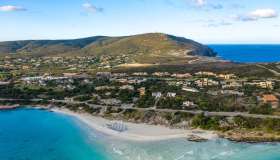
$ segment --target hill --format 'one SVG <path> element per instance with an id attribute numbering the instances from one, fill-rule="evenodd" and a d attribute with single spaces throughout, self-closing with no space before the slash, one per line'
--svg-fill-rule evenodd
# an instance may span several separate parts
<path id="1" fill-rule="evenodd" d="M 154 59 L 166 61 L 172 61 L 178 59 L 183 59 L 192 55 L 207 56 L 211 57 L 216 56 L 216 53 L 206 46 L 194 41 L 185 38 L 159 33 L 150 33 L 146 34 L 120 37 L 110 37 L 100 36 L 70 40 L 34 40 L 20 41 L 0 42 L 0 54 L 5 55 L 10 54 L 19 56 L 23 55 L 28 56 L 42 57 L 47 56 L 113 56 L 125 56 L 133 62 L 157 62 Z"/>

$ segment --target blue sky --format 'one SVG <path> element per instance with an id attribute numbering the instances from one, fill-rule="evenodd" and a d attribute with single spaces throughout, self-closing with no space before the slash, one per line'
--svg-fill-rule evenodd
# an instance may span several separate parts
<path id="1" fill-rule="evenodd" d="M 0 37 L 0 41 L 31 39 L 64 39 L 85 37 L 99 35 L 118 36 L 136 34 L 150 32 L 160 32 L 182 36 L 204 43 L 280 43 L 280 0 L 244 0 L 240 1 L 234 0 L 0 0 L 0 18 L 1 22 Z"/>

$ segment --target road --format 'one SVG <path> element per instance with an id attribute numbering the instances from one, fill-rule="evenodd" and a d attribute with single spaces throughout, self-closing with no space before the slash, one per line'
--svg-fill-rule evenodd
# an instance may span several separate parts
<path id="1" fill-rule="evenodd" d="M 268 68 L 267 67 L 260 64 L 257 64 L 257 66 L 265 69 L 269 71 L 275 75 L 278 76 L 280 76 L 280 73 L 272 69 Z"/>
<path id="2" fill-rule="evenodd" d="M 201 114 L 203 114 L 207 116 L 216 116 L 235 117 L 240 116 L 244 117 L 253 118 L 259 118 L 264 119 L 269 118 L 276 119 L 280 119 L 280 116 L 269 115 L 251 114 L 244 112 L 210 112 L 198 110 L 180 110 L 164 109 L 146 108 L 125 107 L 122 106 L 109 106 L 112 107 L 123 109 L 134 109 L 140 111 L 149 111 L 166 112 L 170 113 L 179 112 L 192 114 L 196 115 Z M 57 103 L 76 104 L 83 104 L 87 105 L 92 108 L 101 108 L 106 109 L 108 106 L 92 104 L 87 103 L 89 102 L 84 102 L 65 100 L 48 100 L 49 103 Z M 26 101 L 26 99 L 0 99 L 0 101 Z M 42 100 L 44 99 L 31 99 L 28 101 L 37 102 Z"/>

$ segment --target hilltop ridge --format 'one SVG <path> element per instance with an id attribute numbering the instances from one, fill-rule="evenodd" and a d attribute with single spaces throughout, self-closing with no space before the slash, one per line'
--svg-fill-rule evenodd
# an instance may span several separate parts
<path id="1" fill-rule="evenodd" d="M 205 56 L 212 57 L 216 56 L 216 53 L 206 46 L 192 40 L 181 37 L 160 33 L 146 33 L 148 34 L 143 34 L 128 36 L 117 37 L 97 36 L 79 39 L 63 40 L 34 40 L 16 41 L 0 42 L 0 54 L 2 55 L 33 56 L 37 57 L 54 56 L 102 56 L 106 55 L 111 56 L 120 56 L 125 55 L 133 62 L 144 63 L 151 62 L 157 63 L 157 61 L 172 61 L 190 56 Z"/>

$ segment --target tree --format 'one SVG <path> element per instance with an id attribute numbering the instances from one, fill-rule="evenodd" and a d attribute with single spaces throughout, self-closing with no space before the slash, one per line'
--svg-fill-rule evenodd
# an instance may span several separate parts
<path id="1" fill-rule="evenodd" d="M 250 109 L 252 110 L 249 111 L 249 113 L 254 114 L 263 114 L 268 115 L 273 113 L 273 110 L 271 105 L 269 104 L 262 104 L 264 105 L 254 107 Z"/>

